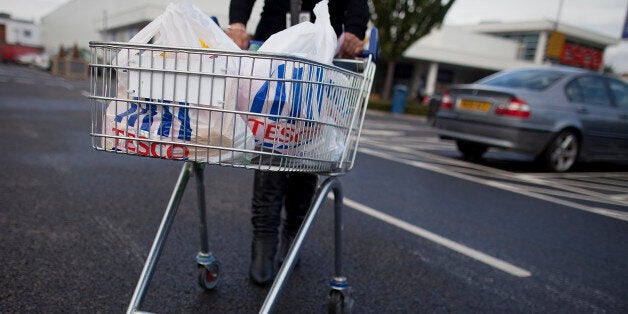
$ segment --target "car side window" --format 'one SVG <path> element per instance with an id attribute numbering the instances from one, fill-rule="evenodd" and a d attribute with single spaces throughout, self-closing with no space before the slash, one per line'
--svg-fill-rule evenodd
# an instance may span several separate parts
<path id="1" fill-rule="evenodd" d="M 565 91 L 567 97 L 569 101 L 574 102 L 583 102 L 584 98 L 582 94 L 582 89 L 580 85 L 578 80 L 575 80 L 571 82 L 566 86 Z"/>
<path id="2" fill-rule="evenodd" d="M 617 106 L 625 110 L 628 110 L 628 85 L 618 80 L 614 79 L 609 79 L 609 86 L 613 97 Z"/>
<path id="3" fill-rule="evenodd" d="M 575 102 L 587 103 L 587 104 L 599 106 L 611 106 L 611 100 L 606 88 L 606 87 L 603 77 L 589 76 L 583 76 L 575 79 L 567 85 L 565 92 L 569 100 Z"/>

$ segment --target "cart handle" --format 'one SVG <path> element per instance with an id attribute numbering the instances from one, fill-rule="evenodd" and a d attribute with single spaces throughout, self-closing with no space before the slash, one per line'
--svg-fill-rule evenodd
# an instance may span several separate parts
<path id="1" fill-rule="evenodd" d="M 380 54 L 379 37 L 378 29 L 376 27 L 372 27 L 370 32 L 368 48 L 362 51 L 357 57 L 365 58 L 371 56 L 373 61 L 377 60 Z M 265 41 L 251 40 L 249 46 L 249 50 L 255 51 L 259 49 L 264 42 Z M 216 16 L 211 16 L 211 18 L 216 24 L 220 26 L 220 25 Z"/>
<path id="2" fill-rule="evenodd" d="M 368 48 L 362 51 L 363 52 L 359 54 L 359 57 L 364 57 L 372 56 L 373 61 L 374 61 L 379 58 L 379 53 L 380 53 L 378 29 L 376 27 L 372 27 L 370 32 Z"/>
<path id="3" fill-rule="evenodd" d="M 373 27 L 370 32 L 368 48 L 362 51 L 358 56 L 358 57 L 362 58 L 366 58 L 371 55 L 374 62 L 379 56 L 379 37 L 377 28 Z M 249 46 L 249 50 L 255 51 L 259 49 L 264 42 L 265 41 L 251 40 Z"/>

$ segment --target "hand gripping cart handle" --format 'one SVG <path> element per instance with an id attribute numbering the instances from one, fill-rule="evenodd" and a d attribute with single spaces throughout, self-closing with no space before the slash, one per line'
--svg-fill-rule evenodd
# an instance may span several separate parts
<path id="1" fill-rule="evenodd" d="M 199 284 L 206 290 L 216 289 L 221 277 L 221 266 L 209 250 L 206 217 L 204 178 L 205 164 L 270 171 L 308 172 L 328 176 L 317 188 L 312 205 L 259 312 L 266 313 L 272 311 L 275 302 L 294 265 L 295 258 L 327 194 L 332 190 L 335 197 L 335 272 L 331 280 L 328 304 L 332 312 L 348 311 L 353 303 L 342 269 L 341 229 L 342 191 L 338 176 L 352 169 L 375 70 L 372 55 L 357 60 L 336 60 L 334 65 L 321 64 L 293 56 L 245 51 L 229 51 L 109 42 L 90 42 L 92 58 L 90 62 L 90 96 L 92 108 L 92 145 L 95 149 L 116 154 L 165 159 L 184 162 L 128 308 L 128 313 L 139 312 L 189 178 L 196 176 L 200 224 L 201 249 L 196 258 L 199 268 Z"/>

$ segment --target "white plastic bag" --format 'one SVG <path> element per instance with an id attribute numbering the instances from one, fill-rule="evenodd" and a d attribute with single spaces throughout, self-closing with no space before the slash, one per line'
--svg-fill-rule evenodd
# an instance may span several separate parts
<path id="1" fill-rule="evenodd" d="M 256 143 L 265 149 L 294 156 L 312 157 L 321 156 L 325 159 L 339 160 L 344 148 L 344 140 L 333 127 L 323 124 L 306 122 L 313 121 L 333 124 L 333 116 L 330 111 L 333 106 L 329 101 L 327 85 L 334 83 L 334 79 L 324 67 L 298 62 L 264 59 L 259 58 L 251 64 L 243 67 L 242 74 L 260 78 L 251 80 L 249 85 L 240 83 L 239 88 L 238 110 L 267 115 L 287 117 L 283 119 L 277 119 L 266 116 L 248 116 L 248 124 L 256 139 Z M 313 10 L 316 17 L 315 23 L 303 22 L 273 35 L 260 47 L 259 52 L 289 54 L 325 64 L 331 64 L 336 51 L 337 37 L 331 24 L 327 1 L 320 1 Z"/>
<path id="2" fill-rule="evenodd" d="M 135 100 L 128 102 L 113 101 L 107 108 L 106 134 L 131 137 L 139 139 L 123 141 L 115 139 L 108 139 L 107 147 L 141 155 L 171 159 L 193 160 L 201 162 L 225 161 L 241 158 L 243 154 L 224 151 L 220 155 L 218 150 L 201 147 L 187 147 L 178 143 L 241 149 L 253 149 L 255 140 L 244 122 L 233 113 L 194 109 L 189 106 L 235 110 L 236 87 L 230 85 L 234 83 L 221 77 L 157 71 L 162 70 L 222 74 L 226 73 L 227 57 L 157 51 L 128 49 L 120 51 L 113 63 L 123 67 L 130 67 L 129 71 L 118 71 L 118 98 Z M 168 5 L 164 12 L 134 36 L 129 42 L 143 44 L 154 38 L 154 44 L 180 47 L 211 48 L 226 50 L 240 50 L 237 46 L 208 16 L 187 1 Z M 165 143 L 146 141 L 140 139 L 158 140 Z M 156 105 L 142 101 L 161 103 Z"/>
<path id="3" fill-rule="evenodd" d="M 331 63 L 335 54 L 337 43 L 337 38 L 334 30 L 331 24 L 328 8 L 328 1 L 321 1 L 314 7 L 313 11 L 316 17 L 315 24 L 308 21 L 300 23 L 282 31 L 274 34 L 264 42 L 258 51 L 263 52 L 276 52 L 297 55 L 313 61 L 329 64 Z"/>

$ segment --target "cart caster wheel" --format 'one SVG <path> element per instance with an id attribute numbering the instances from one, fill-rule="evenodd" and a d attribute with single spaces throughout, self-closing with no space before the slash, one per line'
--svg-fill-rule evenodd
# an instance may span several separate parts
<path id="1" fill-rule="evenodd" d="M 332 289 L 328 296 L 328 300 L 327 305 L 328 313 L 333 314 L 346 314 L 351 313 L 354 301 L 349 294 L 347 290 L 342 291 L 334 289 Z"/>
<path id="2" fill-rule="evenodd" d="M 199 265 L 199 283 L 202 288 L 206 290 L 212 290 L 217 287 L 220 281 L 220 264 L 218 261 L 214 261 L 206 265 Z"/>

